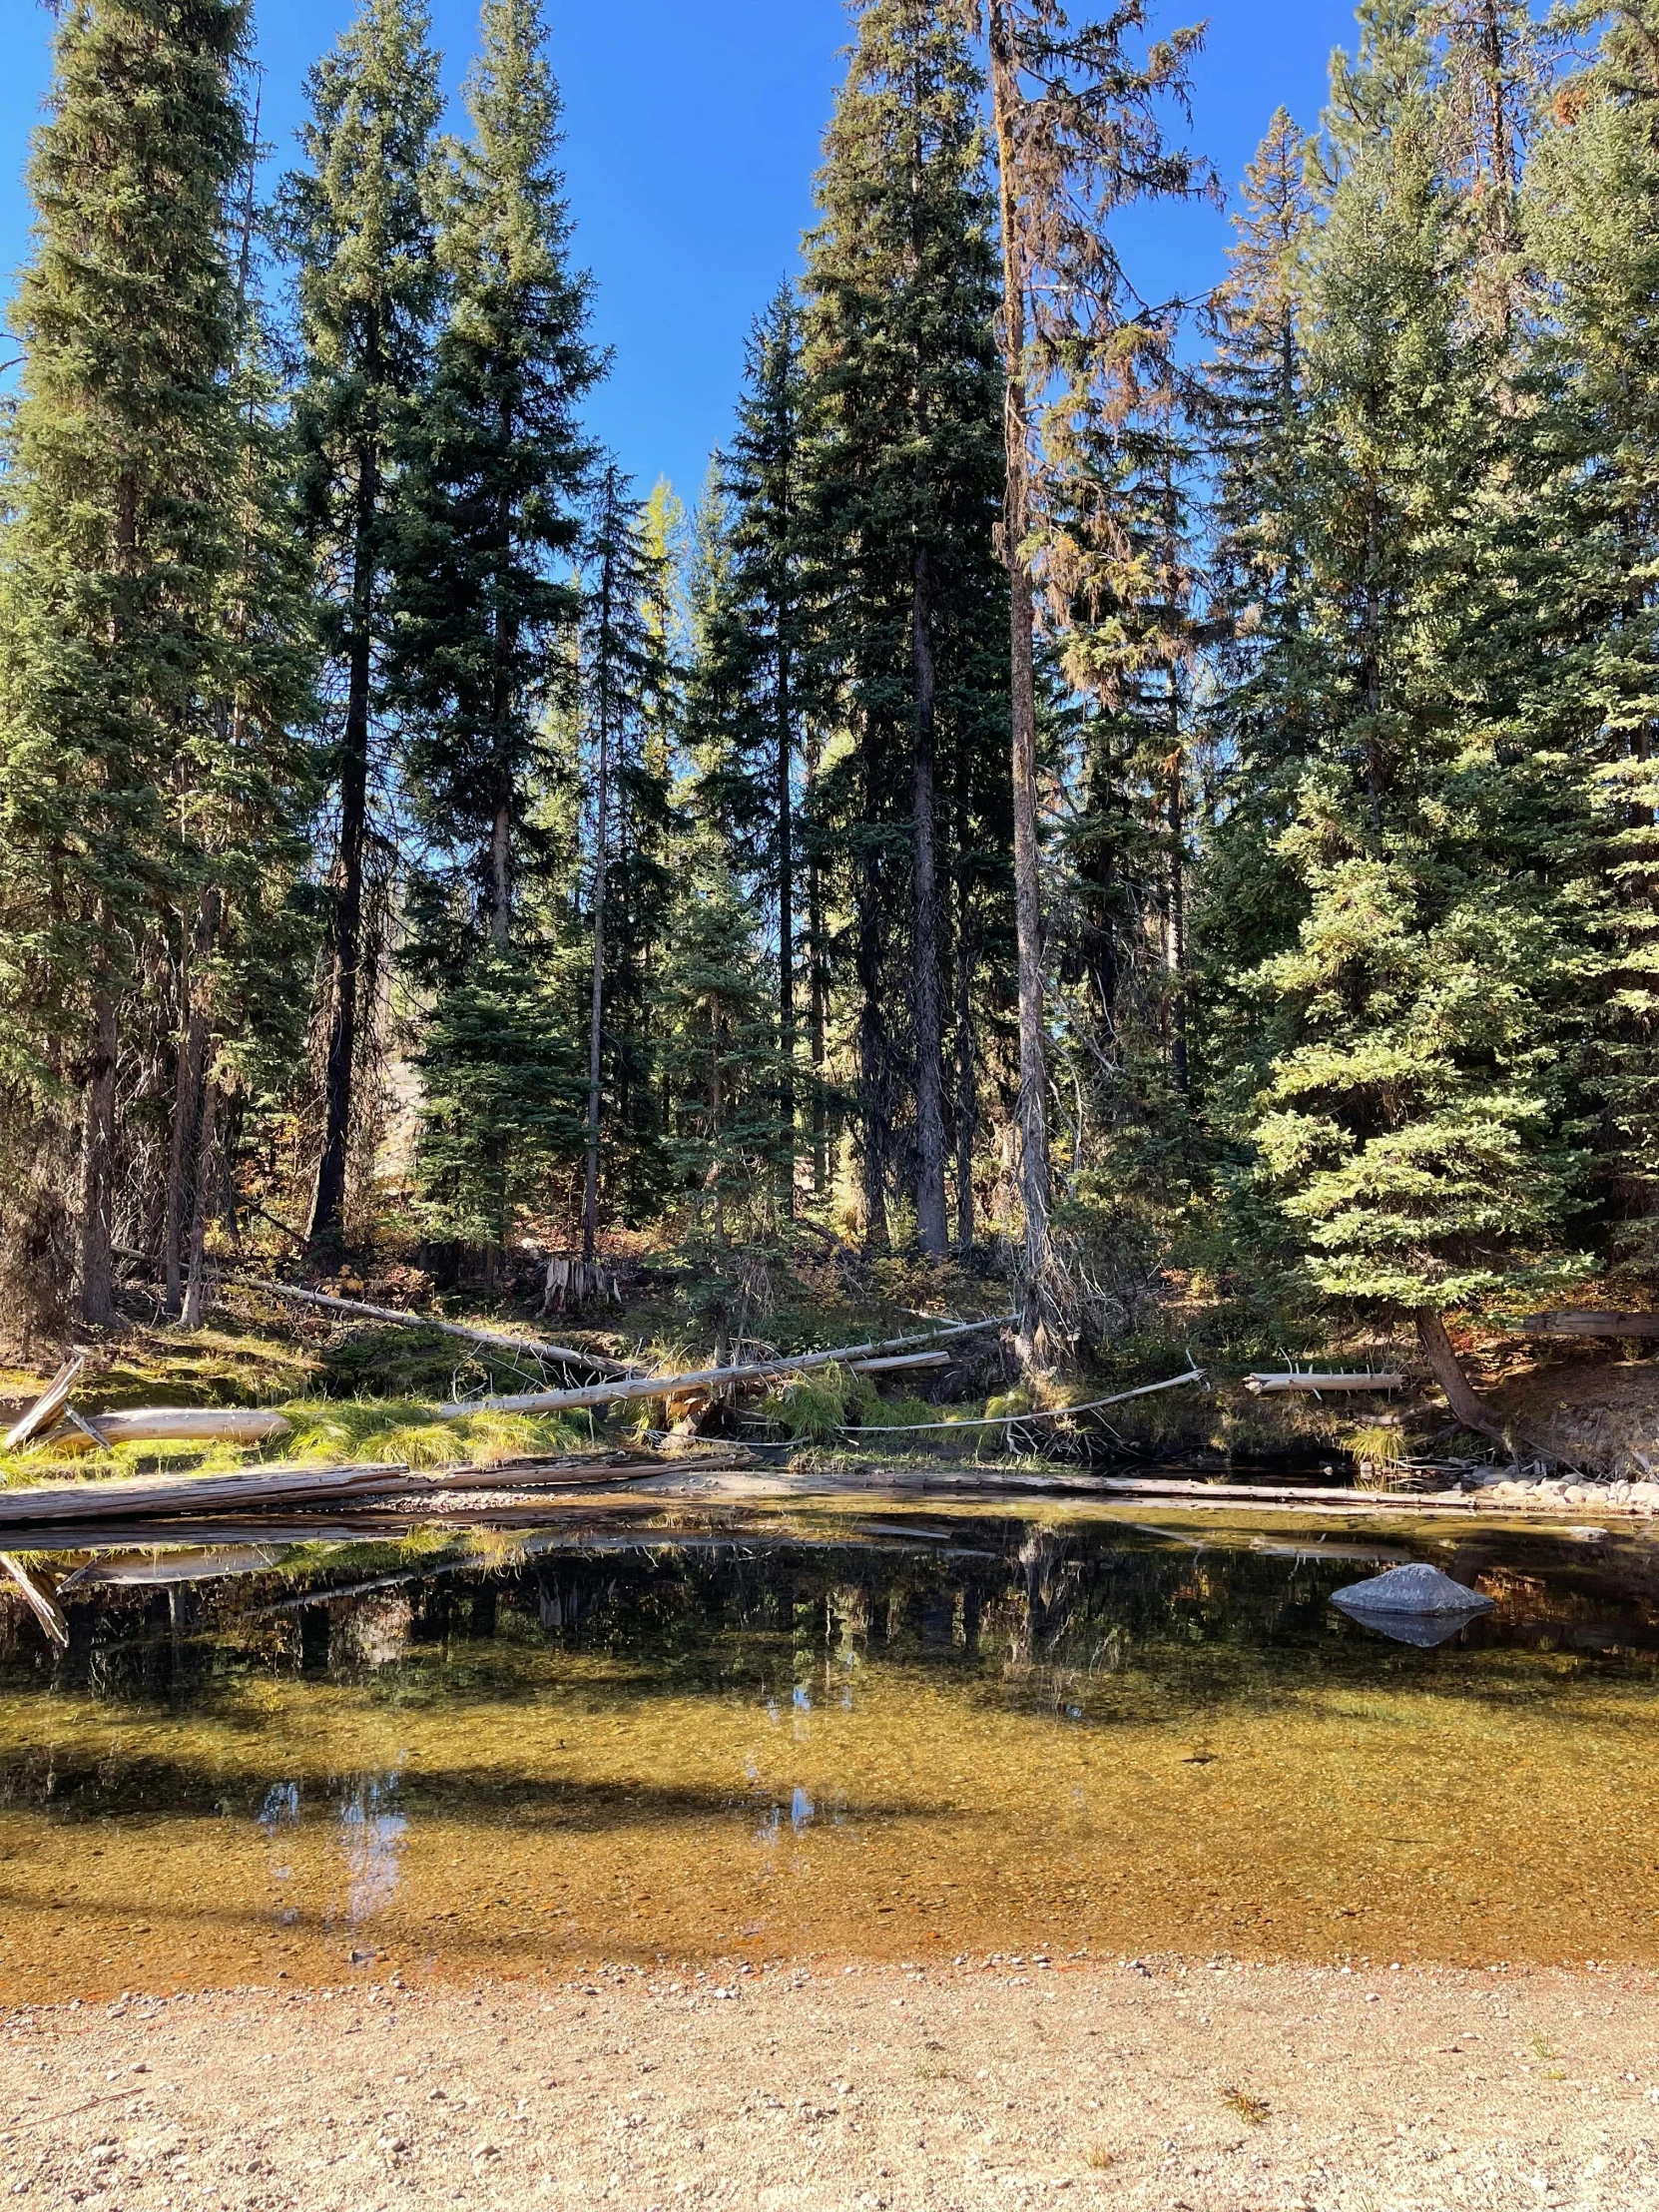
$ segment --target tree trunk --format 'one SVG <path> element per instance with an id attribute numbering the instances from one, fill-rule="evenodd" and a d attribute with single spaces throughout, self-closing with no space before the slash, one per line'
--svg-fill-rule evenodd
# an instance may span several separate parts
<path id="1" fill-rule="evenodd" d="M 1009 0 L 991 0 L 988 8 L 994 129 L 997 142 L 1003 266 L 1006 481 L 1003 533 L 1010 588 L 1012 779 L 1020 1055 L 1019 1172 L 1024 1225 L 1020 1261 L 1020 1351 L 1026 1362 L 1040 1366 L 1048 1361 L 1051 1192 L 1046 1129 L 1047 1072 L 1043 1022 L 1042 936 L 1034 653 L 1035 595 L 1024 544 L 1030 529 L 1029 404 L 1025 370 L 1026 262 L 1014 122 L 1021 100 Z"/>
<path id="2" fill-rule="evenodd" d="M 974 1157 L 978 1125 L 978 1094 L 972 999 L 973 962 L 965 881 L 960 885 L 956 961 L 956 1050 L 955 1157 L 957 1244 L 963 1259 L 972 1253 L 975 1237 Z"/>
<path id="3" fill-rule="evenodd" d="M 778 827 L 780 1036 L 781 1077 L 779 1102 L 784 1155 L 780 1194 L 784 1219 L 793 1219 L 796 1211 L 796 1097 L 795 1074 L 796 1020 L 795 957 L 792 676 L 784 609 L 775 608 L 778 649 L 776 800 Z"/>
<path id="4" fill-rule="evenodd" d="M 874 1255 L 886 1254 L 890 1244 L 886 1202 L 887 1130 L 886 1039 L 880 1004 L 880 940 L 878 898 L 873 853 L 861 854 L 857 869 L 857 918 L 855 960 L 860 997 L 858 1031 L 859 1113 L 862 1143 L 862 1184 L 865 1218 L 865 1248 Z"/>
<path id="5" fill-rule="evenodd" d="M 823 877 L 816 837 L 809 844 L 808 887 L 809 985 L 809 1036 L 813 1073 L 812 1128 L 814 1195 L 820 1204 L 828 1194 L 830 1178 L 828 1107 L 825 1084 L 828 1020 L 824 950 L 825 923 Z M 808 738 L 808 801 L 810 810 L 818 773 L 818 749 L 816 739 Z"/>
<path id="6" fill-rule="evenodd" d="M 379 492 L 378 462 L 371 440 L 359 445 L 346 708 L 340 755 L 339 882 L 331 919 L 328 967 L 328 1030 L 324 1075 L 322 1142 L 305 1241 L 314 1258 L 341 1248 L 356 1053 L 370 738 L 372 651 L 371 615 L 376 564 L 373 535 Z"/>
<path id="7" fill-rule="evenodd" d="M 1423 1306 L 1415 1311 L 1414 1317 L 1419 1346 L 1454 1417 L 1465 1427 L 1502 1443 L 1507 1441 L 1501 1421 L 1474 1390 L 1462 1369 L 1439 1312 Z"/>
<path id="8" fill-rule="evenodd" d="M 607 549 L 602 570 L 599 653 L 600 691 L 598 724 L 599 758 L 597 764 L 593 948 L 590 1007 L 590 1036 L 583 1227 L 583 1262 L 594 1266 L 598 1230 L 606 898 L 608 865 L 610 757 L 609 640 L 612 582 L 611 532 L 607 530 Z"/>
<path id="9" fill-rule="evenodd" d="M 510 811 L 506 803 L 497 804 L 492 825 L 490 932 L 491 942 L 498 950 L 505 951 L 509 941 L 511 917 L 510 844 Z"/>
<path id="10" fill-rule="evenodd" d="M 217 937 L 223 902 L 218 886 L 211 886 L 202 893 L 188 948 L 183 984 L 187 1012 L 179 1056 L 170 1147 L 163 1244 L 166 1312 L 177 1319 L 183 1306 L 182 1248 L 185 1236 L 190 1164 L 195 1145 L 209 1041 L 209 1023 L 199 978 Z"/>
<path id="11" fill-rule="evenodd" d="M 917 1129 L 917 1242 L 923 1255 L 942 1258 L 948 1249 L 945 1194 L 943 1100 L 936 853 L 936 685 L 927 548 L 918 545 L 914 554 L 912 597 L 914 776 L 913 945 L 915 969 L 913 1002 Z"/>
<path id="12" fill-rule="evenodd" d="M 212 1206 L 213 1174 L 217 1139 L 218 1095 L 216 1083 L 211 1078 L 204 1083 L 200 1128 L 195 1161 L 195 1187 L 186 1288 L 181 1323 L 187 1329 L 200 1328 L 203 1319 L 206 1290 L 205 1248 L 207 1228 Z"/>
<path id="13" fill-rule="evenodd" d="M 1184 1095 L 1189 1087 L 1186 985 L 1187 945 L 1185 854 L 1186 831 L 1183 775 L 1183 755 L 1178 731 L 1172 731 L 1173 745 L 1169 758 L 1166 815 L 1169 843 L 1167 964 L 1172 988 L 1171 1027 L 1171 1072 L 1177 1091 Z M 1177 712 L 1172 691 L 1172 723 Z"/>
<path id="14" fill-rule="evenodd" d="M 113 987 L 105 967 L 96 972 L 91 998 L 91 1055 L 84 1086 L 81 1176 L 81 1313 L 88 1327 L 107 1327 L 115 1320 L 113 1228 L 118 1018 Z"/>

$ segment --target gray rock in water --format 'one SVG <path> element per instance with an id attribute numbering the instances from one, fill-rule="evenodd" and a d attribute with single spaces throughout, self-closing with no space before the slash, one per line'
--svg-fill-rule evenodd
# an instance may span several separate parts
<path id="1" fill-rule="evenodd" d="M 1333 1593 L 1333 1603 L 1354 1614 L 1405 1615 L 1421 1617 L 1467 1615 L 1493 1609 L 1493 1600 L 1453 1580 L 1431 1564 L 1420 1563 L 1389 1569 L 1382 1574 Z"/>

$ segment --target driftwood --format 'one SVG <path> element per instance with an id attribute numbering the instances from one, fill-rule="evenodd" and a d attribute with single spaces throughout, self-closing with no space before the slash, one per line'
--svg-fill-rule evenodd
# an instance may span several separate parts
<path id="1" fill-rule="evenodd" d="M 3 1449 L 16 1451 L 62 1412 L 67 1405 L 71 1390 L 86 1368 L 86 1356 L 74 1356 L 61 1367 L 46 1389 L 6 1434 Z"/>
<path id="2" fill-rule="evenodd" d="M 0 1565 L 11 1578 L 51 1639 L 62 1648 L 67 1648 L 70 1639 L 67 1619 L 51 1591 L 42 1580 L 36 1579 L 13 1555 L 0 1553 Z"/>
<path id="3" fill-rule="evenodd" d="M 1515 1326 L 1520 1334 L 1537 1337 L 1580 1337 L 1626 1339 L 1659 1339 L 1659 1315 L 1580 1312 L 1576 1313 L 1546 1313 L 1527 1317 Z"/>
<path id="4" fill-rule="evenodd" d="M 94 1415 L 76 1415 L 73 1408 L 67 1408 L 85 1434 L 100 1444 L 113 1445 L 127 1442 L 168 1440 L 260 1443 L 287 1435 L 291 1425 L 280 1412 L 241 1408 L 173 1408 L 159 1407 L 109 1411 Z"/>
<path id="5" fill-rule="evenodd" d="M 625 1365 L 541 1339 L 486 1330 L 306 1290 L 274 1281 L 237 1274 L 223 1274 L 220 1281 L 245 1289 L 323 1310 L 433 1333 L 497 1350 L 552 1363 L 587 1368 L 601 1374 L 624 1376 L 631 1372 Z"/>
<path id="6" fill-rule="evenodd" d="M 442 1417 L 461 1420 L 479 1412 L 550 1413 L 653 1398 L 673 1399 L 690 1395 L 700 1396 L 739 1384 L 767 1381 L 840 1364 L 849 1366 L 883 1357 L 929 1341 L 1009 1327 L 1013 1317 L 1000 1316 L 985 1320 L 949 1324 L 882 1343 L 872 1343 L 744 1366 L 651 1377 L 643 1377 L 577 1389 L 494 1397 L 439 1407 Z"/>
<path id="7" fill-rule="evenodd" d="M 413 1471 L 405 1463 L 260 1470 L 228 1475 L 161 1480 L 123 1479 L 0 1491 L 0 1528 L 33 1530 L 55 1525 L 189 1518 L 282 1506 L 504 1490 L 598 1489 L 668 1473 L 707 1469 L 721 1471 L 751 1463 L 744 1452 L 675 1457 L 641 1454 L 531 1459 L 429 1472 Z"/>
<path id="8" fill-rule="evenodd" d="M 890 1373 L 945 1369 L 952 1363 L 949 1353 L 933 1352 L 906 1355 L 853 1363 L 851 1372 L 860 1376 L 884 1375 Z"/>
<path id="9" fill-rule="evenodd" d="M 1369 1374 L 1298 1374 L 1265 1373 L 1248 1375 L 1244 1380 L 1246 1388 L 1255 1394 L 1273 1394 L 1299 1392 L 1316 1393 L 1351 1391 L 1396 1391 L 1404 1387 L 1404 1377 L 1398 1373 Z"/>

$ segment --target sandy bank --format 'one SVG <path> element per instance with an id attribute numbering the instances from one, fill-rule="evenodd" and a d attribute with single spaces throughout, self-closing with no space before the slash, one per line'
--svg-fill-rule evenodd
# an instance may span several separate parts
<path id="1" fill-rule="evenodd" d="M 631 1972 L 419 1992 L 390 1984 L 330 1992 L 243 1992 L 0 2014 L 0 2161 L 12 2195 L 30 2205 L 143 2208 L 544 2206 L 871 2208 L 1094 2205 L 1120 2212 L 1433 2211 L 1534 2205 L 1633 2209 L 1659 2203 L 1659 2056 L 1653 2035 L 1655 1976 L 1619 1970 L 1564 1972 L 1380 1971 L 1168 1962 L 1074 1966 L 1058 1961 L 928 1970 L 816 1965 L 695 1978 Z"/>

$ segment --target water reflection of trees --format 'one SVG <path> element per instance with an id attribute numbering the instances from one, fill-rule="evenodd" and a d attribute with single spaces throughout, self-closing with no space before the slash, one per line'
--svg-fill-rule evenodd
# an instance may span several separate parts
<path id="1" fill-rule="evenodd" d="M 71 1643 L 58 1657 L 15 1622 L 0 1643 L 0 1689 L 201 1710 L 234 1705 L 254 1677 L 403 1690 L 411 1679 L 502 1700 L 528 1694 L 518 1655 L 529 1648 L 604 1658 L 615 1697 L 693 1686 L 768 1698 L 830 1662 L 944 1670 L 979 1693 L 1082 1714 L 1127 1674 L 1148 1677 L 1171 1707 L 1279 1694 L 1320 1680 L 1397 1675 L 1467 1691 L 1483 1662 L 1536 1649 L 1596 1664 L 1648 1667 L 1659 1646 L 1659 1557 L 1640 1544 L 1568 1552 L 1559 1542 L 1473 1532 L 1439 1555 L 1451 1572 L 1498 1597 L 1500 1611 L 1436 1653 L 1386 1649 L 1329 1610 L 1330 1593 L 1367 1567 L 1287 1546 L 1213 1546 L 1105 1524 L 940 1519 L 926 1541 L 787 1541 L 757 1536 L 588 1552 L 564 1548 L 491 1569 L 463 1556 L 434 1566 L 427 1552 L 365 1589 L 333 1593 L 325 1564 L 297 1578 L 276 1572 L 218 1583 L 99 1590 L 67 1608 Z"/>

